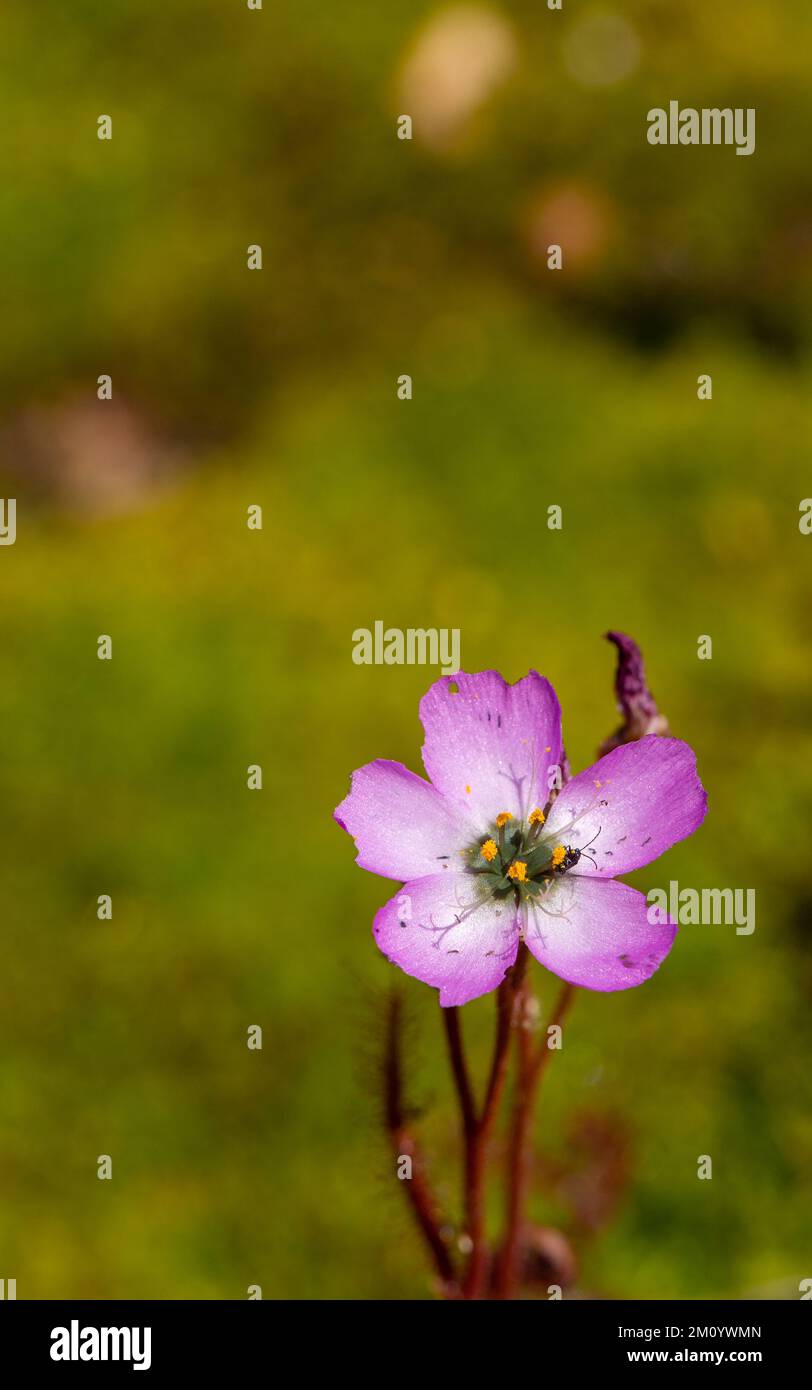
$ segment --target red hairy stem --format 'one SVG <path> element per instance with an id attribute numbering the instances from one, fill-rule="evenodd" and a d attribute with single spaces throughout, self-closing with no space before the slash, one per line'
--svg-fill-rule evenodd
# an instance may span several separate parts
<path id="1" fill-rule="evenodd" d="M 518 1073 L 508 1154 L 508 1172 L 504 1239 L 496 1265 L 495 1296 L 499 1299 L 509 1299 L 515 1297 L 519 1280 L 519 1261 L 525 1204 L 530 1178 L 530 1142 L 535 1103 L 540 1083 L 553 1053 L 544 1040 L 534 1052 L 527 1011 L 528 995 L 521 1000 L 522 1016 L 519 1021 L 518 1044 Z M 565 982 L 560 990 L 549 1025 L 561 1025 L 573 999 L 576 987 Z"/>
<path id="2" fill-rule="evenodd" d="M 459 1010 L 455 1005 L 441 1010 L 446 1033 L 451 1067 L 461 1111 L 463 1124 L 463 1131 L 466 1143 L 476 1128 L 477 1123 L 475 1105 L 464 1051 Z"/>
<path id="3" fill-rule="evenodd" d="M 483 1123 L 486 1116 L 491 1127 L 496 1115 L 504 1086 L 509 1056 L 509 1040 L 515 1012 L 516 999 L 524 980 L 528 958 L 528 950 L 523 940 L 519 946 L 515 963 L 499 990 L 497 998 L 497 1029 L 492 1063 L 483 1110 Z"/>
<path id="4" fill-rule="evenodd" d="M 521 942 L 516 961 L 500 987 L 497 996 L 497 1024 L 491 1065 L 482 1112 L 471 1129 L 464 1128 L 465 1141 L 466 1231 L 471 1243 L 470 1257 L 463 1287 L 463 1298 L 478 1301 L 484 1294 L 489 1258 L 485 1227 L 485 1189 L 491 1137 L 503 1090 L 509 1056 L 510 1037 L 517 996 L 521 990 L 527 961 L 527 947 Z"/>
<path id="5" fill-rule="evenodd" d="M 456 1273 L 448 1246 L 441 1232 L 442 1223 L 437 1204 L 430 1188 L 414 1137 L 407 1123 L 404 1097 L 401 1041 L 402 1031 L 402 999 L 394 993 L 390 999 L 387 1015 L 386 1038 L 383 1072 L 384 1076 L 384 1121 L 396 1160 L 407 1157 L 411 1160 L 411 1176 L 401 1183 L 447 1297 L 453 1297 L 456 1284 Z"/>

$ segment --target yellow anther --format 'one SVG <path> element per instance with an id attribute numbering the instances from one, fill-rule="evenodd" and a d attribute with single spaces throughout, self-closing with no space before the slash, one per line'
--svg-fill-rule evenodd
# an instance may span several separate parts
<path id="1" fill-rule="evenodd" d="M 497 846 L 494 840 L 489 838 L 483 844 L 480 851 L 483 858 L 488 862 L 492 862 L 497 855 L 498 851 Z"/>
<path id="2" fill-rule="evenodd" d="M 496 826 L 501 829 L 510 821 L 514 818 L 510 812 L 503 812 L 496 816 Z"/>
<path id="3" fill-rule="evenodd" d="M 529 820 L 529 825 L 542 825 L 545 820 L 545 816 L 543 812 L 540 808 L 536 808 L 530 813 Z"/>
<path id="4" fill-rule="evenodd" d="M 516 882 L 523 883 L 527 881 L 527 864 L 523 861 L 516 861 L 510 865 L 507 871 L 507 876 Z"/>
<path id="5" fill-rule="evenodd" d="M 566 854 L 566 850 L 564 846 L 559 845 L 553 849 L 551 857 L 551 865 L 553 869 L 557 868 L 565 858 Z"/>

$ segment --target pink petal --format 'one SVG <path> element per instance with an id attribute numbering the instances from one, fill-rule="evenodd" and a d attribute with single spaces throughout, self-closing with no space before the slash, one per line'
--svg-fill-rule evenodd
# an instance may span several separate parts
<path id="1" fill-rule="evenodd" d="M 373 926 L 374 937 L 383 953 L 407 973 L 440 990 L 440 1005 L 446 1007 L 461 1005 L 497 987 L 517 956 L 519 930 L 516 908 L 511 897 L 499 903 L 488 897 L 481 897 L 477 882 L 469 876 L 434 876 L 410 882 L 376 914 Z"/>
<path id="2" fill-rule="evenodd" d="M 706 813 L 707 796 L 697 775 L 695 754 L 682 740 L 652 735 L 618 747 L 567 783 L 555 801 L 543 832 L 576 849 L 588 846 L 586 853 L 593 856 L 598 869 L 584 856 L 572 873 L 605 877 L 623 874 L 650 862 L 699 827 Z"/>
<path id="3" fill-rule="evenodd" d="M 643 894 L 625 884 L 598 878 L 591 879 L 567 874 L 555 883 L 548 893 L 527 905 L 526 943 L 536 959 L 554 974 L 574 984 L 598 991 L 616 991 L 641 984 L 654 973 L 670 950 L 677 932 L 677 926 L 670 922 L 654 925 L 648 922 L 649 905 Z"/>
<path id="4" fill-rule="evenodd" d="M 350 792 L 334 813 L 334 818 L 355 840 L 358 851 L 357 863 L 367 870 L 400 881 L 444 872 L 457 874 L 462 867 L 461 850 L 470 840 L 470 833 L 432 785 L 397 762 L 378 759 L 353 773 Z"/>
<path id="5" fill-rule="evenodd" d="M 537 806 L 543 809 L 549 797 L 548 769 L 562 762 L 560 707 L 552 685 L 533 671 L 512 687 L 495 670 L 473 674 L 460 673 L 439 679 L 421 700 L 420 715 L 426 735 L 422 753 L 427 773 L 438 791 L 466 812 L 478 833 L 487 829 L 500 812 L 507 811 L 519 819 Z"/>

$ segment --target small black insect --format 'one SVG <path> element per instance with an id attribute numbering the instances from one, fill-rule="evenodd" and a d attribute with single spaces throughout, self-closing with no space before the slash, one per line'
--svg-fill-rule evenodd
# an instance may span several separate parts
<path id="1" fill-rule="evenodd" d="M 564 873 L 579 862 L 581 855 L 581 850 L 570 846 L 564 846 L 564 855 L 554 867 L 554 872 L 559 873 Z"/>

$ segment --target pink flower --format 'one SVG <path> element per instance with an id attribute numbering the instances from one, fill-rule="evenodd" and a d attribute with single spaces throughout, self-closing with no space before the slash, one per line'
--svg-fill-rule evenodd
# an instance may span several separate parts
<path id="1" fill-rule="evenodd" d="M 442 1007 L 460 1005 L 497 987 L 515 960 L 521 939 L 543 966 L 570 983 L 605 992 L 636 986 L 650 977 L 668 954 L 677 932 L 674 922 L 649 923 L 645 895 L 614 879 L 644 865 L 695 830 L 705 817 L 707 799 L 691 748 L 681 740 L 651 735 L 618 747 L 566 783 L 553 801 L 550 792 L 563 759 L 560 706 L 551 684 L 533 671 L 511 687 L 495 670 L 440 678 L 419 705 L 426 739 L 422 751 L 428 782 L 394 761 L 376 760 L 354 773 L 349 794 L 334 812 L 337 822 L 355 838 L 358 863 L 367 870 L 403 882 L 403 889 L 376 914 L 372 931 L 381 950 L 407 973 L 439 989 Z"/>

